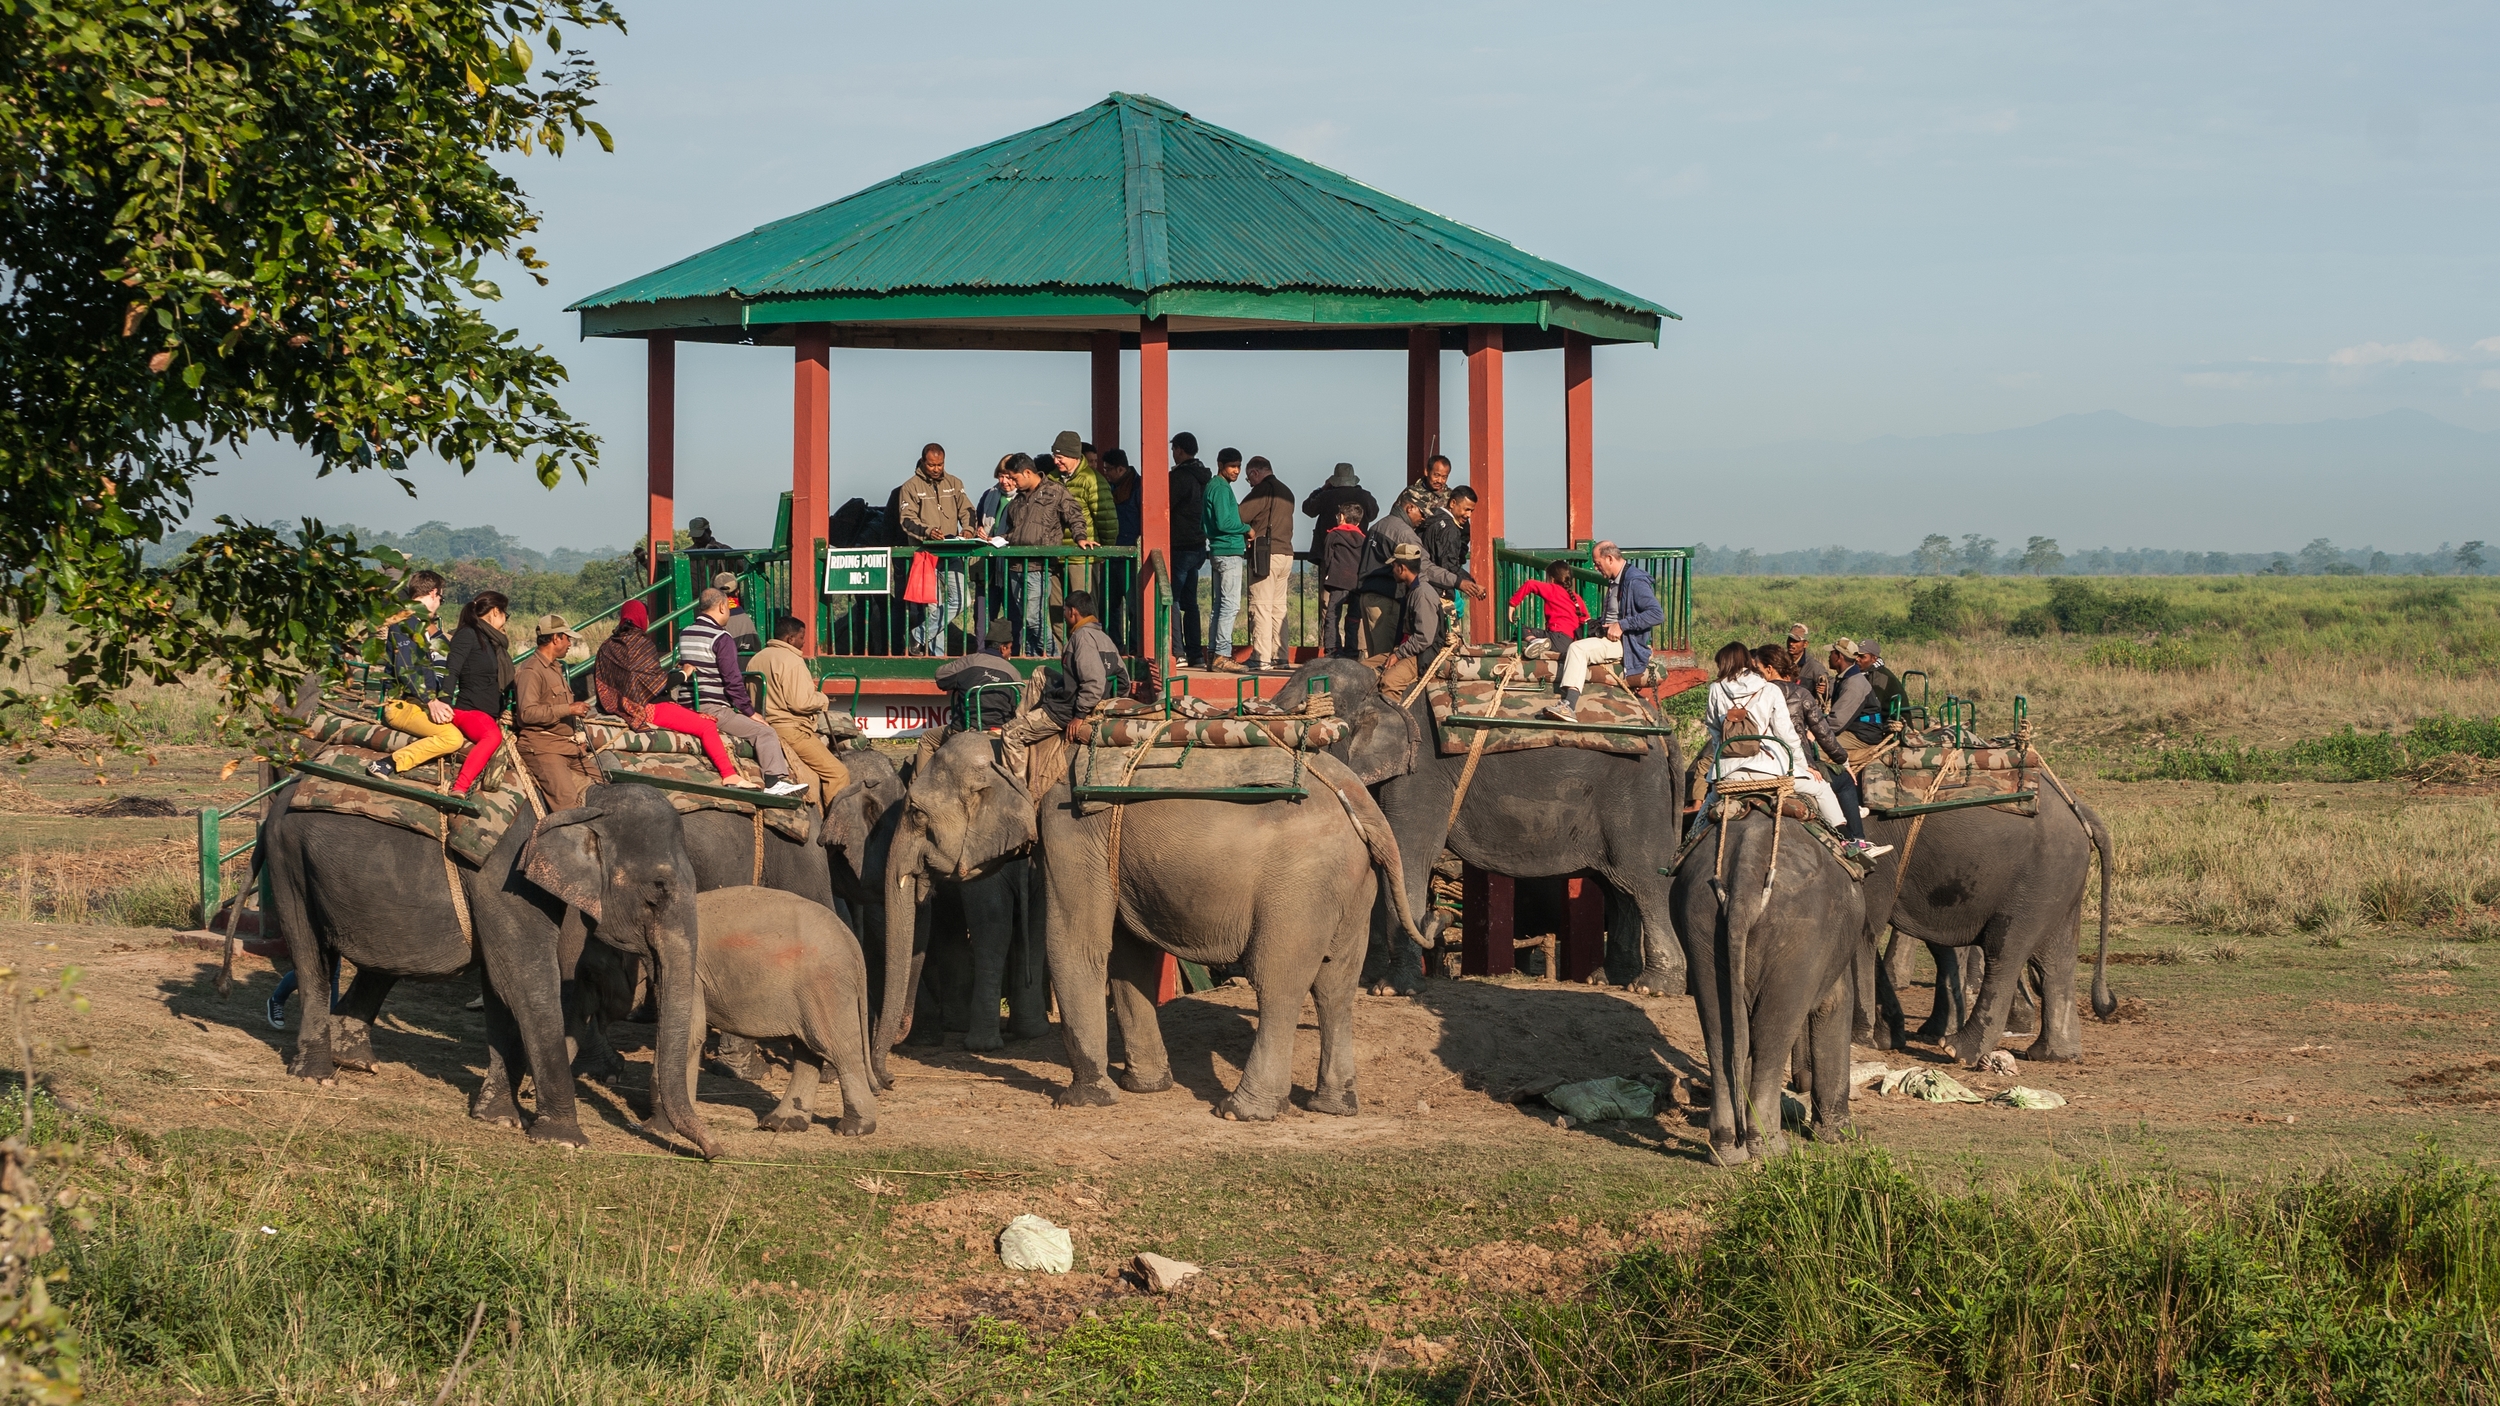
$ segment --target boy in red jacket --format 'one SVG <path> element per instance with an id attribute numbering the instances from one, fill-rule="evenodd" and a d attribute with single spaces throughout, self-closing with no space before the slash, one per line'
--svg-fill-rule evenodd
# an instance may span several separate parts
<path id="1" fill-rule="evenodd" d="M 1323 598 L 1320 623 L 1322 655 L 1336 654 L 1350 632 L 1341 631 L 1340 618 L 1359 580 L 1366 535 L 1360 523 L 1362 516 L 1361 504 L 1349 501 L 1336 505 L 1334 524 L 1321 534 L 1312 554 L 1320 561 Z M 1349 648 L 1348 654 L 1360 653 Z"/>

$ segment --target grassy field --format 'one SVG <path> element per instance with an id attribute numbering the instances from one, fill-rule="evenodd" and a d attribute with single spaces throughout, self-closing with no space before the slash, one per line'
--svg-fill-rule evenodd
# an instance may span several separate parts
<path id="1" fill-rule="evenodd" d="M 282 1402 L 1536 1402 L 1808 1399 L 2490 1401 L 2500 1379 L 2500 1032 L 2500 787 L 2490 767 L 2500 705 L 2500 590 L 2480 582 L 2340 579 L 2051 582 L 1705 579 L 1698 642 L 1865 633 L 2003 726 L 2023 693 L 2055 765 L 2118 834 L 2114 1023 L 2084 1022 L 2085 1061 L 1966 1083 L 2054 1088 L 2069 1106 L 2046 1112 L 1860 1099 L 1857 1141 L 1739 1174 L 1711 1170 L 1692 1111 L 1575 1129 L 1503 1093 L 1536 1074 L 1686 1076 L 1698 1049 L 1689 1004 L 1521 980 L 1433 982 L 1422 999 L 1360 1004 L 1363 1117 L 1230 1125 L 1206 1114 L 1247 1044 L 1245 997 L 1221 991 L 1165 1010 L 1181 1090 L 1091 1112 L 1054 1112 L 1055 1038 L 980 1057 L 954 1047 L 902 1055 L 879 1134 L 862 1142 L 749 1130 L 779 1090 L 707 1074 L 701 1093 L 728 1156 L 705 1166 L 638 1130 L 649 1050 L 613 1086 L 584 1085 L 588 1152 L 556 1153 L 460 1117 L 481 1030 L 460 986 L 403 985 L 374 1034 L 382 1069 L 315 1090 L 283 1077 L 287 1040 L 257 1014 L 276 974 L 247 961 L 231 998 L 214 994 L 215 956 L 168 942 L 196 902 L 186 816 L 145 813 L 242 800 L 254 783 L 181 689 L 131 699 L 166 739 L 147 757 L 45 751 L 0 791 L 16 844 L 0 851 L 0 957 L 22 971 L 83 967 L 87 1016 L 41 1006 L 37 1140 L 73 1139 L 93 1229 L 63 1233 L 61 1294 L 83 1334 L 94 1400 Z M 991 1237 L 1028 1209 L 1073 1231 L 1077 1271 L 1057 1278 L 1004 1270 Z M 1141 1249 L 1206 1266 L 1174 1295 L 1145 1295 L 1121 1273 Z M 1857 1057 L 1932 1063 L 1928 1049 Z"/>

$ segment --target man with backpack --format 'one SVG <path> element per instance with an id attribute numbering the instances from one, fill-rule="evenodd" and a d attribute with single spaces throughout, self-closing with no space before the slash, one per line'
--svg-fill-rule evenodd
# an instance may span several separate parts
<path id="1" fill-rule="evenodd" d="M 1333 524 L 1320 532 L 1312 554 L 1318 560 L 1323 594 L 1320 621 L 1320 645 L 1323 655 L 1335 655 L 1341 652 L 1359 654 L 1359 623 L 1352 618 L 1348 608 L 1361 577 L 1362 561 L 1367 538 L 1363 525 L 1363 505 L 1347 499 L 1335 504 Z"/>

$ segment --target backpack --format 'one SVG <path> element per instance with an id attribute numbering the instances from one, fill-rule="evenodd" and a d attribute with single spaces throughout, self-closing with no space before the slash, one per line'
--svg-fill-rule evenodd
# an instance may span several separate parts
<path id="1" fill-rule="evenodd" d="M 1761 754 L 1763 745 L 1759 738 L 1730 742 L 1725 739 L 1758 732 L 1747 708 L 1740 703 L 1729 709 L 1722 721 L 1721 732 L 1722 742 L 1721 753 L 1723 757 L 1751 758 Z"/>

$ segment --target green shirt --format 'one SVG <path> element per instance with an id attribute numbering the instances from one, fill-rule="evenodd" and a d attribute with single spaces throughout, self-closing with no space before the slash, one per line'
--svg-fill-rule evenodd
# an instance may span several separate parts
<path id="1" fill-rule="evenodd" d="M 1230 484 L 1219 476 L 1207 484 L 1201 521 L 1206 540 L 1206 550 L 1211 557 L 1237 557 L 1247 555 L 1247 534 Z"/>

